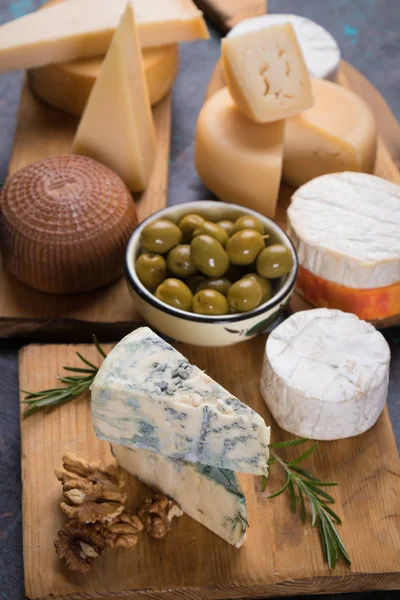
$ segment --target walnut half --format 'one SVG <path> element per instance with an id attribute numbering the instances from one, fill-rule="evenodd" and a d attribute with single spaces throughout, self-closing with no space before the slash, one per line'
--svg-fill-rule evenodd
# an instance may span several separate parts
<path id="1" fill-rule="evenodd" d="M 173 518 L 182 516 L 183 512 L 177 503 L 165 496 L 157 495 L 152 498 L 145 498 L 138 510 L 137 514 L 143 523 L 145 532 L 153 538 L 156 539 L 163 539 L 170 530 L 171 530 Z"/>
<path id="2" fill-rule="evenodd" d="M 62 529 L 58 532 L 58 536 L 54 543 L 56 550 L 57 556 L 66 563 L 67 567 L 71 570 L 83 573 L 89 570 L 94 560 L 100 556 L 105 547 L 105 540 L 101 525 L 85 525 L 76 520 L 70 520 L 65 523 Z"/>

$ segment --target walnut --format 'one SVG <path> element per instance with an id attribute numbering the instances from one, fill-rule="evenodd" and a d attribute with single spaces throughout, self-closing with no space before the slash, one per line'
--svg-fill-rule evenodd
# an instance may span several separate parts
<path id="1" fill-rule="evenodd" d="M 94 560 L 99 557 L 105 547 L 105 542 L 102 525 L 85 525 L 76 520 L 70 520 L 65 523 L 62 529 L 58 531 L 58 536 L 54 543 L 56 550 L 57 556 L 66 563 L 67 567 L 71 570 L 83 573 L 89 570 Z"/>
<path id="2" fill-rule="evenodd" d="M 162 539 L 166 536 L 167 532 L 171 530 L 173 517 L 177 517 L 182 516 L 183 512 L 179 506 L 175 501 L 171 500 L 165 496 L 157 495 L 152 498 L 145 498 L 138 510 L 137 514 L 143 523 L 144 529 L 146 533 L 155 539 Z"/>
<path id="3" fill-rule="evenodd" d="M 68 518 L 77 520 L 82 523 L 106 523 L 111 522 L 123 512 L 126 499 L 121 471 L 113 465 L 107 467 L 100 461 L 90 463 L 71 454 L 65 454 L 62 459 L 63 463 L 63 469 L 56 469 L 55 473 L 62 485 L 65 502 L 60 503 L 61 508 Z"/>
<path id="4" fill-rule="evenodd" d="M 137 544 L 138 540 L 138 535 L 144 528 L 142 521 L 139 517 L 125 511 L 117 517 L 112 523 L 105 524 L 105 537 L 107 546 L 111 548 L 131 548 Z"/>

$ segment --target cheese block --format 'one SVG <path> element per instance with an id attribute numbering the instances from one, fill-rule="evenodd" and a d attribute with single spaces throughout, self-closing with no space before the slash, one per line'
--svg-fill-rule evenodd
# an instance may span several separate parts
<path id="1" fill-rule="evenodd" d="M 246 530 L 248 526 L 246 501 L 239 483 L 234 473 L 228 470 L 167 458 L 155 453 L 119 445 L 111 444 L 112 452 L 119 465 L 151 488 L 176 500 L 184 512 L 229 543 L 239 548 L 246 537 Z"/>
<path id="2" fill-rule="evenodd" d="M 142 56 L 136 27 L 132 2 L 129 2 L 114 36 L 95 85 L 94 85 L 73 142 L 72 153 L 91 157 L 107 165 L 121 177 L 131 191 L 143 191 L 148 184 L 155 158 L 155 132 L 148 92 L 145 79 Z"/>
<path id="3" fill-rule="evenodd" d="M 249 407 L 241 402 L 194 365 L 190 364 L 186 358 L 148 328 L 144 327 L 136 330 L 124 338 L 105 359 L 94 381 L 92 389 L 92 414 L 96 434 L 100 439 L 126 446 L 153 451 L 167 457 L 256 474 L 266 474 L 270 431 L 261 417 Z"/>
<path id="4" fill-rule="evenodd" d="M 344 171 L 352 171 L 372 173 L 375 165 L 377 142 L 377 129 L 374 116 L 367 104 L 355 93 L 334 83 L 314 78 L 312 85 L 315 102 L 313 107 L 287 120 L 286 126 L 283 165 L 283 178 L 285 182 L 297 187 L 321 175 Z"/>
<path id="5" fill-rule="evenodd" d="M 0 72 L 38 67 L 51 63 L 63 62 L 105 54 L 126 5 L 126 0 L 70 0 L 24 16 L 0 26 Z M 137 17 L 141 47 L 145 48 L 161 46 L 197 39 L 207 39 L 209 34 L 201 13 L 190 0 L 133 0 Z"/>
<path id="6" fill-rule="evenodd" d="M 212 96 L 203 106 L 198 119 L 195 146 L 195 163 L 197 171 L 204 184 L 222 200 L 239 204 L 257 211 L 269 217 L 273 217 L 275 213 L 281 177 L 284 133 L 284 121 L 258 125 L 239 112 L 226 87 Z"/>
<path id="7" fill-rule="evenodd" d="M 99 75 L 104 57 L 96 57 L 63 63 L 51 64 L 27 71 L 30 86 L 39 97 L 53 106 L 70 114 L 80 117 L 82 114 L 93 86 Z M 179 64 L 179 49 L 177 44 L 166 46 L 161 46 L 157 48 L 149 48 L 142 50 L 145 76 L 151 104 L 155 106 L 171 89 L 177 76 Z"/>
<path id="8" fill-rule="evenodd" d="M 312 77 L 321 78 L 335 81 L 340 64 L 341 56 L 340 50 L 335 40 L 328 31 L 313 21 L 301 16 L 290 14 L 268 14 L 243 20 L 233 27 L 229 33 L 228 37 L 253 31 L 257 31 L 271 25 L 290 23 L 293 27 L 306 63 L 309 72 Z"/>
<path id="9" fill-rule="evenodd" d="M 315 309 L 294 314 L 275 329 L 268 338 L 261 379 L 261 393 L 270 411 L 280 427 L 300 437 L 322 440 L 336 440 L 361 434 L 373 426 L 384 408 L 388 390 L 390 353 L 389 347 L 383 336 L 370 324 L 358 319 L 355 315 L 328 309 Z"/>
<path id="10" fill-rule="evenodd" d="M 316 305 L 346 310 L 368 320 L 383 319 L 400 313 L 400 186 L 375 176 L 358 173 L 339 173 L 320 177 L 309 182 L 295 192 L 288 210 L 288 222 L 289 234 L 297 251 L 300 267 L 296 285 L 307 299 Z"/>
<path id="11" fill-rule="evenodd" d="M 313 103 L 310 79 L 304 59 L 292 25 L 286 24 L 267 25 L 259 29 L 247 31 L 222 40 L 221 50 L 226 81 L 232 96 L 241 111 L 252 120 L 262 123 L 269 122 L 289 117 L 311 107 Z"/>

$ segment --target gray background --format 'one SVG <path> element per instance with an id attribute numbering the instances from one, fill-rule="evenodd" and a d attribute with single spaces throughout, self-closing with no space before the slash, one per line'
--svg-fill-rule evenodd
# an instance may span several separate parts
<path id="1" fill-rule="evenodd" d="M 361 71 L 383 94 L 396 116 L 400 120 L 400 67 L 400 0 L 269 0 L 270 13 L 295 13 L 313 19 L 330 31 L 339 43 L 343 57 Z M 0 600 L 21 600 L 23 596 L 23 562 L 21 540 L 21 496 L 17 353 L 21 345 L 30 341 L 0 340 Z M 201 106 L 208 81 L 219 55 L 219 33 L 212 28 L 212 40 L 182 46 L 180 72 L 173 94 L 173 132 L 172 136 L 169 199 L 173 203 L 210 196 L 199 182 L 193 167 L 193 139 L 196 116 Z M 0 75 L 0 182 L 5 179 L 12 142 L 22 73 Z M 389 408 L 398 444 L 400 440 L 400 331 L 398 327 L 384 332 L 392 348 L 392 360 Z M 0 0 L 0 24 L 29 12 L 43 3 L 38 0 Z M 341 596 L 348 599 L 371 598 L 385 600 L 399 598 L 399 592 L 377 592 Z"/>

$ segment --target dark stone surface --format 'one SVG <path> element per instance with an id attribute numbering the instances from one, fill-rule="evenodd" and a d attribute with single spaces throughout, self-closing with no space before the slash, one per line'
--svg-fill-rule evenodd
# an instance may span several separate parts
<path id="1" fill-rule="evenodd" d="M 398 64 L 400 45 L 400 0 L 269 0 L 270 12 L 295 13 L 311 18 L 327 28 L 336 38 L 341 48 L 343 57 L 356 67 L 376 85 L 388 102 L 396 116 L 400 118 L 400 71 Z M 0 594 L 0 600 L 20 600 L 23 596 L 23 576 L 21 534 L 21 507 L 20 452 L 17 361 L 17 351 L 26 341 L 0 340 Z M 198 180 L 193 165 L 193 138 L 197 113 L 201 107 L 208 80 L 219 55 L 219 34 L 213 30 L 212 41 L 191 43 L 182 48 L 180 73 L 174 92 L 169 202 L 175 203 L 185 200 L 205 197 L 206 192 Z M 0 181 L 4 180 L 12 143 L 22 73 L 0 75 Z M 385 334 L 391 346 L 393 356 L 389 397 L 389 408 L 398 443 L 400 439 L 400 329 L 390 329 Z M 0 23 L 28 12 L 43 3 L 38 0 L 0 0 Z M 398 591 L 320 597 L 327 599 L 341 598 L 350 600 L 367 599 L 393 600 L 400 597 Z"/>

